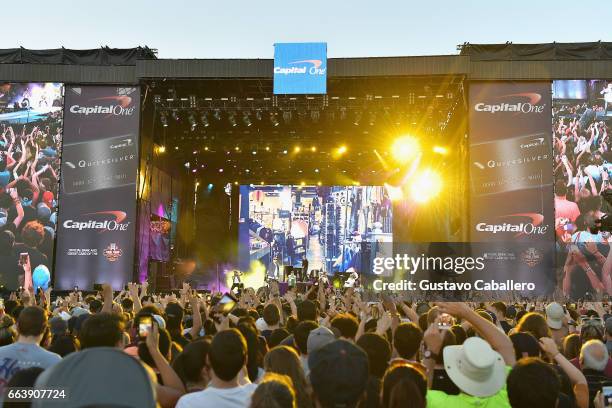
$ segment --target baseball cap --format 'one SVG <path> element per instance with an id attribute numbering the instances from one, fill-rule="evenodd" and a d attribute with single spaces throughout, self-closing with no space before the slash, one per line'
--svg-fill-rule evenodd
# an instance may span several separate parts
<path id="1" fill-rule="evenodd" d="M 308 364 L 310 371 L 309 377 L 314 393 L 323 406 L 332 406 L 351 405 L 358 401 L 365 391 L 369 374 L 369 366 L 367 354 L 359 347 L 345 340 L 336 340 L 308 355 Z"/>
<path id="2" fill-rule="evenodd" d="M 336 340 L 336 337 L 332 331 L 326 327 L 322 326 L 310 331 L 307 341 L 307 348 L 308 354 L 312 353 L 324 346 Z"/>
<path id="3" fill-rule="evenodd" d="M 35 384 L 36 388 L 61 388 L 70 390 L 70 398 L 66 400 L 34 399 L 31 407 L 115 407 L 154 408 L 156 404 L 154 386 L 145 367 L 136 359 L 117 349 L 106 347 L 96 347 L 70 354 L 56 364 L 44 371 L 37 379 Z M 116 398 L 121 395 L 120 401 Z"/>
<path id="4" fill-rule="evenodd" d="M 552 329 L 559 329 L 562 327 L 563 323 L 564 312 L 563 308 L 560 304 L 556 302 L 552 302 L 546 306 L 545 313 L 546 311 L 546 318 L 548 326 Z"/>
<path id="5" fill-rule="evenodd" d="M 184 310 L 180 304 L 173 302 L 172 302 L 167 305 L 165 311 L 166 315 L 170 320 L 170 318 L 174 318 L 180 321 L 183 319 L 184 315 Z"/>

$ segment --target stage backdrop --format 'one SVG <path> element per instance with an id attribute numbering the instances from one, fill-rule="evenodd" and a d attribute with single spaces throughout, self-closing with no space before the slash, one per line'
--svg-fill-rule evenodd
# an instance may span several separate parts
<path id="1" fill-rule="evenodd" d="M 470 141 L 471 213 L 471 242 L 493 242 L 499 244 L 486 255 L 499 263 L 499 268 L 495 268 L 497 275 L 490 277 L 500 280 L 510 279 L 536 283 L 536 291 L 522 295 L 550 294 L 554 289 L 554 220 L 552 150 L 550 130 L 551 124 L 551 82 L 477 82 L 470 84 L 469 101 Z"/>
<path id="2" fill-rule="evenodd" d="M 84 289 L 92 289 L 94 283 L 111 283 L 115 291 L 120 289 L 133 277 L 136 215 L 136 194 L 140 92 L 136 87 L 86 86 L 66 87 L 64 140 L 62 156 L 62 176 L 59 212 L 55 283 L 56 288 L 66 290 L 77 286 Z"/>

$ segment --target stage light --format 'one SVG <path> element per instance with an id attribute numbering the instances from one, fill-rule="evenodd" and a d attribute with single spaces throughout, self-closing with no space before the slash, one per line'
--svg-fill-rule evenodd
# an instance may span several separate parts
<path id="1" fill-rule="evenodd" d="M 208 151 L 209 149 L 208 145 L 207 147 L 206 145 L 204 148 L 205 151 Z"/>
<path id="2" fill-rule="evenodd" d="M 448 150 L 446 147 L 440 146 L 434 146 L 433 151 L 435 153 L 443 155 L 447 155 L 448 154 Z"/>
<path id="3" fill-rule="evenodd" d="M 270 113 L 270 118 L 271 124 L 275 127 L 279 126 L 279 122 L 277 118 L 275 113 L 273 112 Z"/>
<path id="4" fill-rule="evenodd" d="M 252 155 L 256 155 L 257 153 L 256 149 L 255 151 L 254 149 L 252 152 Z"/>
<path id="5" fill-rule="evenodd" d="M 240 183 L 238 181 L 234 181 L 234 185 L 238 185 Z"/>
<path id="6" fill-rule="evenodd" d="M 288 154 L 288 151 L 287 150 L 283 150 L 283 154 L 286 154 L 284 155 Z"/>
<path id="7" fill-rule="evenodd" d="M 235 146 L 234 149 L 236 151 L 240 151 L 240 147 L 239 146 Z"/>
<path id="8" fill-rule="evenodd" d="M 265 149 L 266 151 L 270 151 L 270 147 L 268 146 L 266 146 Z"/>
<path id="9" fill-rule="evenodd" d="M 416 138 L 409 136 L 405 136 L 399 138 L 394 141 L 391 148 L 391 152 L 395 160 L 400 163 L 406 163 L 412 160 L 420 151 L 420 146 L 418 141 Z"/>
<path id="10" fill-rule="evenodd" d="M 156 150 L 158 154 L 162 154 L 165 153 L 166 149 L 167 148 L 163 145 L 159 145 L 161 146 L 156 146 Z"/>
<path id="11" fill-rule="evenodd" d="M 236 127 L 237 126 L 236 117 L 235 119 L 235 114 L 234 112 L 230 112 L 228 115 L 228 121 L 232 127 Z"/>
<path id="12" fill-rule="evenodd" d="M 299 146 L 295 146 L 294 149 L 294 153 L 299 153 L 301 151 L 301 147 Z"/>
<path id="13" fill-rule="evenodd" d="M 185 162 L 184 165 L 185 168 L 189 169 L 190 167 L 190 162 Z"/>
<path id="14" fill-rule="evenodd" d="M 290 111 L 283 111 L 282 115 L 284 123 L 289 123 L 291 121 L 292 117 L 292 112 Z"/>
<path id="15" fill-rule="evenodd" d="M 317 168 L 315 169 L 314 170 L 315 173 L 319 173 L 319 169 Z"/>
<path id="16" fill-rule="evenodd" d="M 261 180 L 260 185 L 264 185 L 264 181 L 262 181 Z"/>
<path id="17" fill-rule="evenodd" d="M 248 112 L 244 110 L 242 119 L 244 124 L 248 127 L 249 127 L 252 125 L 252 121 L 251 120 Z"/>
<path id="18" fill-rule="evenodd" d="M 193 170 L 192 168 L 192 173 L 196 173 L 197 171 L 197 170 L 195 167 Z"/>
<path id="19" fill-rule="evenodd" d="M 344 145 L 342 145 L 335 149 L 332 155 L 334 158 L 338 158 L 347 152 L 347 147 Z"/>
<path id="20" fill-rule="evenodd" d="M 318 181 L 317 184 L 318 186 L 322 186 L 322 182 L 320 181 Z"/>
<path id="21" fill-rule="evenodd" d="M 200 118 L 201 122 L 204 127 L 209 127 L 209 123 L 207 114 L 205 113 L 203 113 Z"/>
<path id="22" fill-rule="evenodd" d="M 311 118 L 312 122 L 317 123 L 318 123 L 320 118 L 320 114 L 318 110 L 312 110 L 311 113 Z"/>
<path id="23" fill-rule="evenodd" d="M 200 183 L 198 182 L 196 182 L 195 185 L 196 189 L 199 187 Z"/>
<path id="24" fill-rule="evenodd" d="M 390 200 L 393 201 L 398 201 L 403 199 L 403 190 L 399 187 L 393 186 L 386 183 L 384 185 L 387 191 Z"/>
<path id="25" fill-rule="evenodd" d="M 438 195 L 442 188 L 442 178 L 438 173 L 430 169 L 423 170 L 415 175 L 410 184 L 410 190 L 412 199 L 417 202 L 424 203 L 429 201 Z"/>
<path id="26" fill-rule="evenodd" d="M 167 117 L 165 112 L 162 112 L 160 115 L 160 120 L 163 126 L 164 127 L 168 127 Z"/>
<path id="27" fill-rule="evenodd" d="M 313 146 L 310 148 L 311 152 L 316 152 L 317 149 L 316 146 Z"/>
<path id="28" fill-rule="evenodd" d="M 180 119 L 178 112 L 179 111 L 174 110 L 173 112 L 172 110 L 172 117 L 175 121 L 179 121 Z"/>
<path id="29" fill-rule="evenodd" d="M 303 180 L 300 184 L 300 186 L 305 186 L 306 184 Z"/>
<path id="30" fill-rule="evenodd" d="M 192 131 L 196 130 L 197 124 L 195 117 L 193 113 L 192 112 L 189 116 L 188 120 L 190 124 L 191 130 Z"/>
<path id="31" fill-rule="evenodd" d="M 218 171 L 219 173 L 223 173 L 224 169 L 223 168 L 219 168 Z"/>
<path id="32" fill-rule="evenodd" d="M 177 146 L 175 146 L 175 150 L 179 150 L 179 147 Z"/>
<path id="33" fill-rule="evenodd" d="M 213 184 L 211 183 L 209 183 L 207 187 L 208 191 L 211 191 L 213 188 Z"/>

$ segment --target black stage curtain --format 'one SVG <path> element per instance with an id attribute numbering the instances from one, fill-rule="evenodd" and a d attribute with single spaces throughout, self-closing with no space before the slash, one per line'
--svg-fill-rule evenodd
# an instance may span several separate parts
<path id="1" fill-rule="evenodd" d="M 37 50 L 32 50 L 23 48 L 3 49 L 0 50 L 0 63 L 15 64 L 60 64 L 83 65 L 135 65 L 137 59 L 157 59 L 154 51 L 147 47 L 140 47 L 128 49 L 122 49 L 103 47 L 98 49 L 78 50 L 67 49 L 62 47 L 57 49 Z"/>
<path id="2" fill-rule="evenodd" d="M 603 60 L 612 59 L 612 43 L 604 42 L 585 42 L 583 43 L 557 43 L 535 44 L 516 44 L 512 43 L 500 44 L 476 44 L 466 43 L 462 45 L 460 54 L 468 56 L 474 61 L 517 60 Z"/>

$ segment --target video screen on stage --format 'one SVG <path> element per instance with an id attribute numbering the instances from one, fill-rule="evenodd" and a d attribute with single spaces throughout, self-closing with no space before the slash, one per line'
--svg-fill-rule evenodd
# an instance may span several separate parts
<path id="1" fill-rule="evenodd" d="M 244 240 L 241 245 L 248 245 L 249 261 L 258 261 L 266 267 L 274 263 L 295 268 L 307 267 L 307 271 L 318 270 L 333 274 L 340 272 L 367 273 L 370 268 L 369 262 L 377 251 L 382 250 L 383 244 L 392 242 L 392 205 L 386 190 L 383 186 L 312 186 L 281 185 L 277 186 L 241 186 L 241 205 L 246 205 L 248 194 L 248 220 L 243 219 L 243 223 L 248 226 L 248 244 Z M 247 215 L 242 207 L 241 214 Z"/>
<path id="2" fill-rule="evenodd" d="M 553 117 L 555 188 L 555 229 L 557 241 L 557 273 L 559 289 L 565 295 L 574 298 L 599 298 L 604 295 L 612 295 L 612 258 L 608 261 L 610 254 L 610 231 L 599 220 L 612 210 L 612 188 L 610 184 L 612 173 L 612 153 L 610 149 L 610 132 L 612 121 L 612 80 L 565 80 L 553 82 Z"/>
<path id="3" fill-rule="evenodd" d="M 53 263 L 54 243 L 57 214 L 57 202 L 61 145 L 62 141 L 63 85 L 58 83 L 0 83 L 0 283 L 10 290 L 15 290 L 20 286 L 47 287 L 50 282 L 50 274 Z"/>

